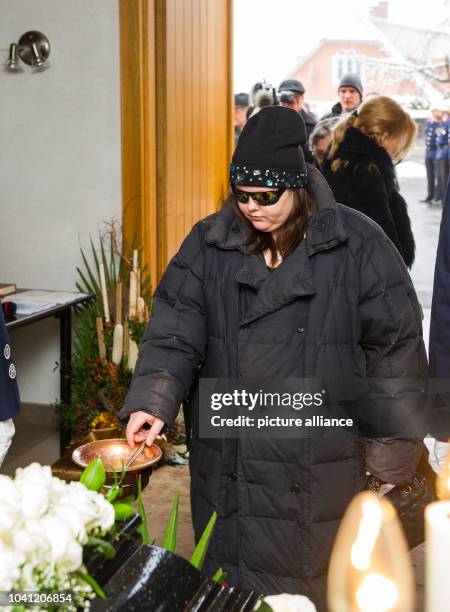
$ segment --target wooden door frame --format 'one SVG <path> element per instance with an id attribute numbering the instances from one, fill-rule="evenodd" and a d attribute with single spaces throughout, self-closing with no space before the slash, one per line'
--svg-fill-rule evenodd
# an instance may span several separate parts
<path id="1" fill-rule="evenodd" d="M 157 94 L 155 69 L 155 0 L 119 0 L 120 40 L 121 127 L 122 145 L 122 223 L 124 240 L 128 247 L 135 244 L 143 249 L 143 265 L 147 265 L 153 289 L 158 279 L 158 258 L 157 187 L 156 183 L 157 169 L 155 111 Z"/>

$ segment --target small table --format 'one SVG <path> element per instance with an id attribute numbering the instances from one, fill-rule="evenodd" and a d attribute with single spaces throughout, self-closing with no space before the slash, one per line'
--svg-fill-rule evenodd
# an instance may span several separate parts
<path id="1" fill-rule="evenodd" d="M 72 308 L 78 305 L 85 304 L 92 300 L 94 296 L 90 294 L 74 293 L 62 292 L 65 294 L 69 296 L 68 300 L 63 302 L 28 315 L 10 315 L 6 320 L 6 326 L 9 331 L 30 325 L 41 320 L 52 317 L 59 319 L 60 323 L 60 393 L 61 401 L 66 404 L 70 404 L 71 396 L 71 368 L 72 346 Z M 60 428 L 60 449 L 62 455 L 69 442 L 70 433 Z M 14 297 L 29 290 L 21 289 L 14 294 L 6 296 L 3 300 L 14 301 Z M 61 292 L 57 291 L 45 291 L 48 296 L 49 303 L 52 299 L 52 292 L 56 297 L 61 296 Z"/>

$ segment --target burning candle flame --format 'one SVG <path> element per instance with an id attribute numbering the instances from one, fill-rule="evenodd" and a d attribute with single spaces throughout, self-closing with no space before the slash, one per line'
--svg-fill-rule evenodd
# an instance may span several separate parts
<path id="1" fill-rule="evenodd" d="M 356 592 L 356 600 L 361 612 L 387 612 L 393 609 L 398 600 L 398 589 L 396 585 L 393 581 L 378 573 L 370 573 L 365 576 Z"/>

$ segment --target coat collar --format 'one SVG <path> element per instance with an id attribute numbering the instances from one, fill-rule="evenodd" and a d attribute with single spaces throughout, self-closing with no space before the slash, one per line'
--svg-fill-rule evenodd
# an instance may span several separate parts
<path id="1" fill-rule="evenodd" d="M 308 172 L 308 186 L 316 205 L 316 210 L 311 220 L 308 228 L 305 242 L 308 256 L 311 256 L 320 251 L 327 250 L 347 240 L 348 236 L 343 223 L 342 214 L 327 183 L 320 172 L 310 164 L 306 164 Z M 245 253 L 244 245 L 247 234 L 246 228 L 240 224 L 235 216 L 230 200 L 228 200 L 220 212 L 208 218 L 205 239 L 208 244 L 215 245 L 223 249 L 238 249 Z"/>
<path id="2" fill-rule="evenodd" d="M 302 242 L 292 254 L 277 268 L 271 272 L 267 269 L 263 256 L 250 256 L 244 257 L 241 266 L 235 278 L 239 284 L 248 285 L 257 291 L 257 294 L 244 318 L 240 321 L 240 325 L 244 326 L 278 309 L 300 297 L 307 297 L 315 295 L 316 291 L 313 282 L 312 267 L 306 251 L 305 242 Z"/>

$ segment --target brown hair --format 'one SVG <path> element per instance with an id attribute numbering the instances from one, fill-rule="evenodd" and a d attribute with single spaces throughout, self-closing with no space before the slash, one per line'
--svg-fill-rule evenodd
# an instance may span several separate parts
<path id="1" fill-rule="evenodd" d="M 235 197 L 231 194 L 232 205 L 235 213 L 240 222 L 249 229 L 249 235 L 244 245 L 248 253 L 253 254 L 260 254 L 269 249 L 271 256 L 271 263 L 275 264 L 280 253 L 284 260 L 289 254 L 293 252 L 300 242 L 304 239 L 306 230 L 315 210 L 315 203 L 306 188 L 298 188 L 292 190 L 294 199 L 292 212 L 281 227 L 277 231 L 277 235 L 276 240 L 270 232 L 264 232 L 256 230 L 249 220 L 241 213 Z"/>
<path id="2" fill-rule="evenodd" d="M 371 99 L 360 106 L 356 115 L 352 114 L 338 124 L 334 129 L 329 158 L 333 160 L 330 169 L 337 171 L 348 163 L 338 157 L 334 159 L 338 148 L 344 139 L 348 127 L 355 127 L 375 141 L 378 145 L 382 146 L 383 137 L 388 136 L 400 139 L 400 146 L 395 158 L 397 162 L 406 155 L 413 142 L 417 129 L 413 119 L 397 102 L 386 96 L 379 96 Z"/>

